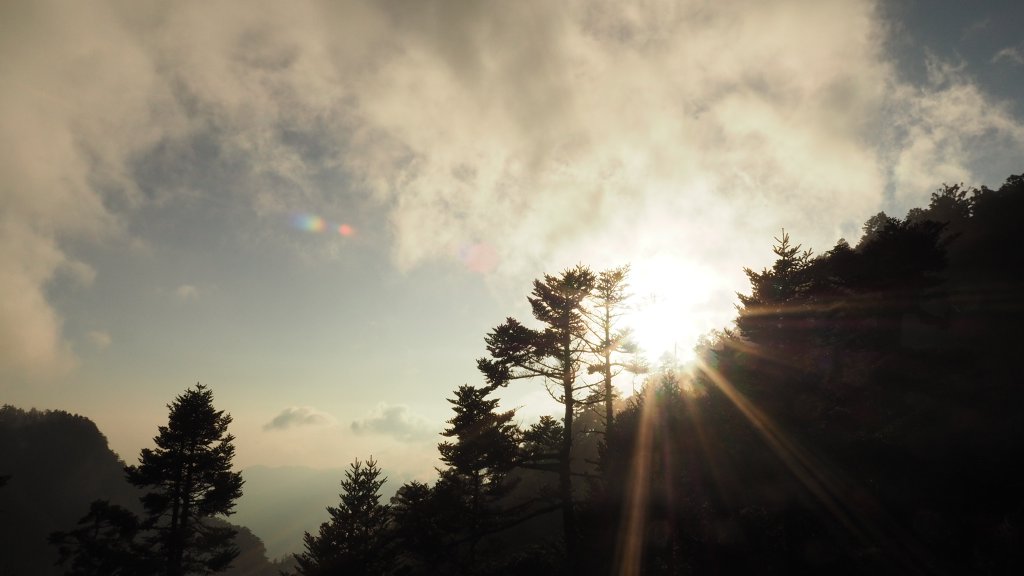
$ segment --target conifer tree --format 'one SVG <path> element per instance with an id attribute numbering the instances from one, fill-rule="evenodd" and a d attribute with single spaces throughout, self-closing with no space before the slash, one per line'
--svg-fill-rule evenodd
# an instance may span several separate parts
<path id="1" fill-rule="evenodd" d="M 449 500 L 439 497 L 437 490 L 422 482 L 410 481 L 399 488 L 391 499 L 391 517 L 393 524 L 392 532 L 397 550 L 397 572 L 403 574 L 436 574 L 449 572 L 447 564 L 451 563 L 450 543 L 456 527 L 451 520 L 458 519 L 458 515 L 453 515 Z"/>
<path id="2" fill-rule="evenodd" d="M 209 522 L 213 517 L 232 514 L 235 502 L 241 495 L 243 481 L 240 473 L 231 471 L 234 452 L 233 437 L 227 430 L 232 416 L 214 408 L 212 391 L 200 383 L 180 395 L 170 404 L 168 425 L 159 427 L 159 433 L 154 439 L 156 449 L 142 449 L 138 465 L 126 467 L 126 477 L 133 485 L 150 491 L 141 498 L 147 515 L 143 518 L 143 527 L 152 533 L 145 540 L 149 555 L 162 561 L 160 573 L 169 576 L 182 576 L 186 574 L 209 574 L 227 569 L 239 552 L 233 543 L 236 530 Z"/>
<path id="3" fill-rule="evenodd" d="M 154 562 L 138 549 L 136 538 L 140 530 L 139 518 L 129 510 L 105 500 L 97 500 L 91 503 L 89 512 L 79 521 L 76 529 L 66 532 L 53 532 L 48 540 L 59 549 L 59 565 L 68 565 L 67 576 L 141 576 L 157 570 Z"/>
<path id="4" fill-rule="evenodd" d="M 781 238 L 775 238 L 777 243 L 772 249 L 777 258 L 771 269 L 756 272 L 749 268 L 743 268 L 751 284 L 751 295 L 738 295 L 741 305 L 736 323 L 745 338 L 759 344 L 769 344 L 779 348 L 785 348 L 792 328 L 798 325 L 800 317 L 804 311 L 802 305 L 810 287 L 808 274 L 812 260 L 811 251 L 801 251 L 801 245 L 792 245 L 788 234 L 783 229 Z"/>
<path id="5" fill-rule="evenodd" d="M 365 462 L 354 460 L 341 483 L 340 506 L 327 508 L 331 520 L 320 525 L 317 535 L 305 533 L 304 538 L 305 552 L 295 556 L 299 566 L 298 573 L 304 576 L 323 576 L 339 574 L 358 574 L 371 576 L 388 573 L 395 562 L 389 544 L 388 524 L 389 520 L 389 506 L 380 504 L 380 488 L 386 481 L 375 461 L 371 458 Z"/>
<path id="6" fill-rule="evenodd" d="M 455 390 L 455 397 L 448 400 L 452 404 L 455 416 L 447 422 L 449 426 L 441 433 L 444 437 L 456 439 L 455 443 L 448 441 L 442 442 L 438 447 L 443 462 L 456 472 L 472 479 L 474 485 L 480 489 L 474 491 L 478 496 L 495 495 L 504 491 L 505 476 L 515 464 L 517 451 L 517 428 L 512 421 L 515 411 L 497 412 L 498 399 L 487 397 L 493 390 L 465 385 Z"/>
<path id="7" fill-rule="evenodd" d="M 580 265 L 563 271 L 559 276 L 545 275 L 543 280 L 535 280 L 530 302 L 534 318 L 544 326 L 539 330 L 530 329 L 511 317 L 485 337 L 490 358 L 478 359 L 478 366 L 491 386 L 503 386 L 514 380 L 540 378 L 553 398 L 564 406 L 562 436 L 557 456 L 558 494 L 562 511 L 563 531 L 570 571 L 576 559 L 577 539 L 576 517 L 573 500 L 572 459 L 574 417 L 580 408 L 578 394 L 589 387 L 578 380 L 585 368 L 583 357 L 591 351 L 585 339 L 587 328 L 583 310 L 597 280 L 589 268 Z"/>
<path id="8" fill-rule="evenodd" d="M 604 407 L 604 433 L 608 433 L 613 424 L 615 393 L 612 379 L 624 370 L 637 373 L 647 372 L 644 363 L 635 359 L 638 354 L 637 346 L 630 339 L 630 331 L 620 327 L 621 321 L 626 312 L 629 266 L 627 265 L 599 272 L 587 308 L 583 311 L 587 319 L 588 334 L 587 339 L 594 357 L 587 371 L 600 374 L 601 378 L 595 385 L 594 398 Z M 622 356 L 628 354 L 634 357 L 633 361 L 624 361 Z"/>
<path id="9" fill-rule="evenodd" d="M 476 547 L 483 535 L 496 527 L 503 513 L 496 507 L 497 501 L 508 493 L 512 486 L 506 476 L 516 463 L 518 448 L 518 428 L 512 421 L 515 411 L 497 412 L 498 399 L 488 397 L 494 388 L 480 388 L 464 385 L 455 390 L 455 397 L 449 400 L 456 415 L 448 421 L 449 426 L 441 435 L 456 440 L 442 442 L 438 447 L 442 461 L 450 467 L 438 482 L 458 485 L 461 489 L 460 507 L 465 511 L 465 528 L 470 551 L 468 560 L 471 570 L 475 562 Z"/>

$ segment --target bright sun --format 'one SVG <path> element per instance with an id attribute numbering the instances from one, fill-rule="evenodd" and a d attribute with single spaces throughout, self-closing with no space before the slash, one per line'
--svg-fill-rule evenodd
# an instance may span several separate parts
<path id="1" fill-rule="evenodd" d="M 693 348 L 701 331 L 695 318 L 699 307 L 707 301 L 712 287 L 705 271 L 694 265 L 670 256 L 661 255 L 637 261 L 631 267 L 629 282 L 633 310 L 625 322 L 632 328 L 634 340 L 638 343 L 649 363 L 656 366 L 665 354 L 672 354 L 682 363 L 693 358 Z"/>

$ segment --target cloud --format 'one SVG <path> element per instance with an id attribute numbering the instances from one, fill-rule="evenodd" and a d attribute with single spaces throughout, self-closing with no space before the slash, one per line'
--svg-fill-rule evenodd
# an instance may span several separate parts
<path id="1" fill-rule="evenodd" d="M 75 357 L 61 336 L 62 320 L 46 299 L 43 288 L 68 261 L 57 246 L 55 240 L 35 232 L 26 224 L 7 221 L 0 215 L 0 290 L 4 295 L 0 307 L 0 376 L 35 379 L 54 377 L 65 374 L 75 366 Z"/>
<path id="2" fill-rule="evenodd" d="M 345 167 L 389 206 L 396 264 L 407 267 L 435 259 L 463 259 L 467 246 L 486 245 L 493 248 L 492 269 L 499 274 L 546 269 L 582 260 L 646 258 L 666 251 L 691 252 L 684 257 L 726 261 L 728 267 L 740 267 L 784 225 L 810 246 L 827 246 L 889 202 L 904 210 L 948 178 L 979 181 L 978 158 L 1020 153 L 1019 122 L 963 75 L 946 74 L 946 81 L 913 86 L 900 79 L 885 48 L 888 29 L 872 2 L 734 2 L 590 2 L 504 3 L 473 10 L 447 2 L 420 2 L 383 22 L 389 33 L 377 65 L 349 87 L 358 112 Z M 733 247 L 715 247 L 704 257 L 704 239 L 723 230 L 742 230 L 743 236 L 728 238 Z M 996 140 L 977 139 L 977 126 Z"/>
<path id="3" fill-rule="evenodd" d="M 993 56 L 992 61 L 994 64 L 1004 60 L 1010 63 L 1010 64 L 1019 66 L 1024 64 L 1024 56 L 1017 47 L 1007 47 L 1000 50 Z"/>
<path id="4" fill-rule="evenodd" d="M 91 267 L 70 255 L 65 247 L 74 242 L 96 242 L 121 236 L 124 222 L 110 208 L 134 203 L 137 190 L 127 172 L 127 160 L 172 125 L 151 88 L 156 73 L 142 45 L 126 35 L 123 18 L 109 4 L 87 8 L 70 3 L 48 6 L 44 3 L 4 3 L 0 11 L 0 63 L 5 89 L 0 94 L 0 291 L 6 295 L 0 309 L 0 373 L 17 378 L 48 379 L 67 374 L 77 362 L 62 333 L 63 319 L 47 298 L 47 289 L 67 276 L 87 285 L 93 275 Z"/>
<path id="5" fill-rule="evenodd" d="M 358 435 L 373 434 L 390 436 L 403 441 L 426 440 L 433 438 L 434 431 L 429 423 L 424 419 L 411 413 L 406 405 L 390 405 L 381 403 L 366 418 L 352 422 L 350 427 L 353 433 Z"/>
<path id="6" fill-rule="evenodd" d="M 873 0 L 704 2 L 667 0 L 572 0 L 567 2 L 319 1 L 259 5 L 239 0 L 216 4 L 189 3 L 168 11 L 158 4 L 111 2 L 2 3 L 0 32 L 0 293 L 16 295 L 0 305 L 0 372 L 48 377 L 73 369 L 75 358 L 64 340 L 62 315 L 47 298 L 47 288 L 71 273 L 86 290 L 91 269 L 69 246 L 123 240 L 149 214 L 191 203 L 217 207 L 233 233 L 260 236 L 292 212 L 382 214 L 395 265 L 406 268 L 437 260 L 459 262 L 474 271 L 507 281 L 581 261 L 600 266 L 675 254 L 726 277 L 707 280 L 731 291 L 739 269 L 771 256 L 765 247 L 783 225 L 804 245 L 826 247 L 884 206 L 896 211 L 924 201 L 941 181 L 996 184 L 1024 152 L 1021 121 L 964 74 L 936 61 L 931 79 L 919 86 L 899 77 L 888 49 L 892 27 Z M 995 60 L 1014 62 L 1019 53 L 1007 48 Z"/>
<path id="7" fill-rule="evenodd" d="M 1024 126 L 1013 114 L 1007 103 L 994 101 L 968 80 L 965 70 L 933 58 L 928 59 L 928 83 L 924 88 L 901 86 L 892 99 L 899 104 L 899 114 L 892 116 L 894 146 L 889 150 L 895 196 L 904 210 L 921 201 L 920 191 L 936 189 L 940 183 L 978 182 L 974 167 L 983 161 L 1000 162 L 1006 167 L 1005 177 L 1015 170 L 1024 147 Z"/>
<path id="8" fill-rule="evenodd" d="M 290 407 L 283 410 L 270 421 L 263 426 L 264 431 L 277 430 L 283 430 L 296 427 L 317 426 L 327 425 L 334 422 L 334 418 L 327 414 L 310 407 Z"/>
<path id="9" fill-rule="evenodd" d="M 86 337 L 91 346 L 97 351 L 102 351 L 108 348 L 112 344 L 112 339 L 109 333 L 102 331 L 91 331 L 86 334 Z"/>
<path id="10" fill-rule="evenodd" d="M 193 285 L 183 284 L 176 289 L 176 295 L 182 300 L 195 300 L 199 298 L 199 289 Z"/>

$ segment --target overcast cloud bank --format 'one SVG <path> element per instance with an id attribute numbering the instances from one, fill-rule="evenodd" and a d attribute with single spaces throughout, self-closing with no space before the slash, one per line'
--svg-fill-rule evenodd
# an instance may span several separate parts
<path id="1" fill-rule="evenodd" d="M 230 213 L 239 233 L 264 234 L 265 224 L 299 210 L 330 213 L 358 206 L 384 214 L 394 265 L 408 267 L 437 260 L 462 260 L 473 270 L 516 280 L 579 261 L 601 266 L 670 254 L 719 274 L 710 285 L 731 295 L 741 267 L 765 259 L 771 236 L 785 225 L 801 243 L 825 249 L 841 236 L 854 238 L 863 219 L 884 207 L 897 213 L 923 201 L 942 181 L 998 185 L 1024 154 L 1024 129 L 1007 104 L 988 97 L 959 64 L 930 60 L 928 81 L 913 86 L 900 78 L 886 49 L 891 28 L 870 1 L 705 2 L 582 0 L 567 2 L 349 2 L 258 3 L 40 2 L 5 3 L 0 15 L 0 236 L 0 375 L 42 380 L 68 374 L 77 361 L 46 289 L 57 282 L 88 291 L 94 272 L 70 247 L 126 241 L 141 209 L 210 201 Z M 385 430 L 404 417 L 383 415 L 352 426 Z M 708 312 L 712 324 L 731 316 L 727 310 Z M 464 255 L 486 253 L 486 266 Z M 1013 52 L 995 58 L 1011 63 Z"/>

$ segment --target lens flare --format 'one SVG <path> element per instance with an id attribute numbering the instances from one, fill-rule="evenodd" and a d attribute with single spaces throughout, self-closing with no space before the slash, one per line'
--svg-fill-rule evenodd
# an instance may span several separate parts
<path id="1" fill-rule="evenodd" d="M 325 228 L 326 224 L 324 220 L 317 216 L 309 214 L 298 214 L 292 217 L 292 225 L 294 228 L 308 232 L 320 232 Z"/>
<path id="2" fill-rule="evenodd" d="M 301 213 L 291 216 L 291 224 L 294 229 L 317 234 L 329 231 L 336 231 L 338 235 L 347 238 L 355 236 L 356 230 L 351 224 L 345 223 L 336 224 L 328 221 L 322 217 L 314 214 L 304 213 Z"/>
<path id="3" fill-rule="evenodd" d="M 485 274 L 494 270 L 497 266 L 499 262 L 499 256 L 494 247 L 486 243 L 476 243 L 461 246 L 458 251 L 458 257 L 465 267 L 471 271 L 481 274 Z"/>

